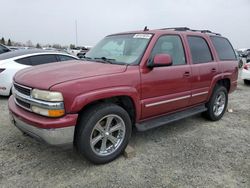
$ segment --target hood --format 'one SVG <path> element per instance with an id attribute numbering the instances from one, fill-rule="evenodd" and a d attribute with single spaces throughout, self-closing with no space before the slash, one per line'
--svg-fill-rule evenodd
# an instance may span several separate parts
<path id="1" fill-rule="evenodd" d="M 51 87 L 57 84 L 73 80 L 87 78 L 91 77 L 107 75 L 124 72 L 127 67 L 123 65 L 118 65 L 101 63 L 84 61 L 68 61 L 66 62 L 60 62 L 48 64 L 41 65 L 21 70 L 15 75 L 14 79 L 17 83 L 33 88 L 43 89 L 47 90 Z"/>

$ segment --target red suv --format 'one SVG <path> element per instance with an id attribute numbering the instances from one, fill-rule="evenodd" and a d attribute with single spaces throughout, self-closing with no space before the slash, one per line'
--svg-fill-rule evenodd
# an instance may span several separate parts
<path id="1" fill-rule="evenodd" d="M 49 66 L 43 65 L 23 70 L 17 73 L 14 78 L 13 94 L 9 100 L 9 109 L 13 123 L 17 128 L 33 137 L 52 145 L 63 145 L 68 144 L 72 145 L 89 160 L 95 163 L 106 163 L 118 157 L 123 151 L 127 145 L 131 134 L 132 127 L 136 127 L 140 132 L 163 125 L 199 113 L 203 113 L 205 117 L 213 121 L 220 120 L 226 109 L 228 101 L 228 93 L 234 91 L 237 85 L 238 69 L 236 56 L 232 46 L 228 40 L 220 35 L 207 30 L 191 30 L 187 28 L 167 28 L 165 29 L 149 30 L 121 33 L 107 36 L 86 54 L 83 61 L 53 63 Z"/>

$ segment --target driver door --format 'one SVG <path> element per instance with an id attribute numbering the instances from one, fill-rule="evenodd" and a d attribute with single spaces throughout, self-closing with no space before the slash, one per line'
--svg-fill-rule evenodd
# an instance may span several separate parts
<path id="1" fill-rule="evenodd" d="M 182 41 L 181 37 L 178 35 L 166 35 L 159 37 L 152 51 L 150 56 L 149 61 L 153 61 L 154 56 L 157 54 L 169 54 L 172 58 L 173 63 L 171 66 L 161 67 L 155 67 L 151 70 L 147 68 L 148 70 L 141 71 L 141 88 L 142 110 L 142 119 L 149 118 L 157 115 L 164 114 L 178 110 L 184 108 L 188 106 L 191 95 L 191 69 L 189 64 L 187 64 Z"/>

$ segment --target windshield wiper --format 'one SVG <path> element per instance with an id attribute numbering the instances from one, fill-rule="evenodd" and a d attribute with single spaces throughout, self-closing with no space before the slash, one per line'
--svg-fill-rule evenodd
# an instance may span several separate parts
<path id="1" fill-rule="evenodd" d="M 103 57 L 97 57 L 93 59 L 98 60 L 102 60 L 102 62 L 111 63 L 109 64 L 114 64 L 115 61 L 116 63 L 116 59 L 114 59 Z"/>

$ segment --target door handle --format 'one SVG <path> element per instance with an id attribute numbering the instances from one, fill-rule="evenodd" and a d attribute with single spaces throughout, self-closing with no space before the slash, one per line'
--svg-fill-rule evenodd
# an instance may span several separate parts
<path id="1" fill-rule="evenodd" d="M 189 73 L 188 71 L 184 73 L 183 76 L 184 77 L 190 77 L 190 71 Z"/>
<path id="2" fill-rule="evenodd" d="M 217 72 L 216 68 L 212 68 L 211 71 L 212 72 Z"/>

